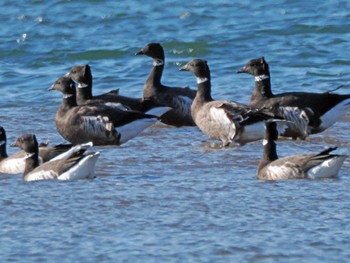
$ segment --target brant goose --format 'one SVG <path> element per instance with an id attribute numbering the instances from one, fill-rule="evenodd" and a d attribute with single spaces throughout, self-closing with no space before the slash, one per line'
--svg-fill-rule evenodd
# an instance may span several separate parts
<path id="1" fill-rule="evenodd" d="M 290 92 L 278 94 L 273 94 L 271 90 L 270 75 L 268 64 L 263 57 L 251 60 L 237 73 L 247 73 L 255 76 L 255 87 L 249 105 L 255 107 L 261 107 L 274 108 L 287 120 L 292 121 L 286 124 L 288 128 L 280 135 L 287 137 L 305 139 L 308 135 L 322 132 L 331 126 L 343 116 L 350 107 L 350 95 L 346 95 L 334 94 L 329 92 L 321 93 L 295 92 Z"/>
<path id="2" fill-rule="evenodd" d="M 15 153 L 10 156 L 7 155 L 6 146 L 6 133 L 4 128 L 0 126 L 0 173 L 13 174 L 24 173 L 25 163 L 24 159 L 25 155 L 25 151 L 20 151 Z M 39 144 L 39 163 L 41 164 L 48 161 L 61 154 L 65 152 L 73 146 L 69 144 L 62 144 L 51 147 L 48 147 L 47 144 Z"/>
<path id="3" fill-rule="evenodd" d="M 100 153 L 98 152 L 93 152 L 83 155 L 87 148 L 91 147 L 93 143 L 88 143 L 84 145 L 78 145 L 72 148 L 74 150 L 70 151 L 70 154 L 58 160 L 53 160 L 45 163 L 39 166 L 38 151 L 38 144 L 35 135 L 31 134 L 25 134 L 18 138 L 12 146 L 18 146 L 26 152 L 25 161 L 25 167 L 23 175 L 23 181 L 31 181 L 55 179 L 62 180 L 89 179 L 93 179 L 95 176 L 95 165 Z"/>
<path id="4" fill-rule="evenodd" d="M 83 65 L 77 65 L 73 66 L 69 72 L 65 76 L 70 78 L 75 81 L 78 85 L 77 94 L 77 104 L 82 105 L 100 103 L 107 103 L 111 106 L 117 107 L 121 109 L 125 110 L 129 109 L 139 111 L 146 112 L 156 106 L 155 103 L 150 100 L 145 100 L 142 98 L 133 98 L 119 95 L 119 89 L 110 91 L 110 92 L 104 94 L 93 96 L 92 93 L 92 87 L 93 79 L 90 66 L 87 64 Z"/>
<path id="5" fill-rule="evenodd" d="M 70 78 L 64 77 L 60 77 L 48 90 L 57 90 L 63 93 L 63 100 L 56 114 L 56 128 L 62 137 L 73 144 L 78 144 L 92 141 L 94 145 L 119 145 L 124 143 L 137 135 L 145 129 L 158 121 L 158 116 L 147 114 L 136 111 L 125 111 L 117 108 L 111 107 L 101 104 L 82 105 L 78 106 L 76 102 L 76 90 L 74 82 Z M 158 109 L 162 115 L 165 111 L 170 109 L 166 107 L 162 107 Z"/>
<path id="6" fill-rule="evenodd" d="M 174 110 L 168 112 L 159 119 L 165 124 L 178 127 L 183 126 L 195 126 L 191 114 L 191 105 L 196 94 L 196 91 L 189 88 L 171 87 L 166 86 L 161 83 L 161 79 L 164 67 L 165 57 L 163 47 L 158 43 L 150 43 L 141 49 L 136 55 L 147 55 L 153 59 L 153 67 L 148 78 L 145 83 L 143 93 L 144 99 L 153 101 L 162 105 L 166 105 L 172 107 Z"/>
<path id="7" fill-rule="evenodd" d="M 190 71 L 196 76 L 198 87 L 197 93 L 192 105 L 191 110 L 193 118 L 196 124 L 203 133 L 214 139 L 222 140 L 222 146 L 227 146 L 233 141 L 241 145 L 249 142 L 258 140 L 263 138 L 264 134 L 264 121 L 275 116 L 265 109 L 254 109 L 242 104 L 233 101 L 213 100 L 211 93 L 211 83 L 209 66 L 205 60 L 198 59 L 194 59 L 181 68 L 179 69 L 182 71 Z"/>
<path id="8" fill-rule="evenodd" d="M 303 154 L 285 157 L 278 159 L 276 148 L 276 141 L 278 137 L 278 133 L 276 127 L 276 123 L 268 120 L 265 125 L 266 129 L 265 136 L 263 142 L 263 154 L 257 170 L 257 178 L 267 180 L 296 179 L 304 178 L 315 179 L 331 177 L 335 177 L 337 174 L 347 156 L 344 155 L 330 154 L 336 147 L 327 149 L 317 154 Z"/>

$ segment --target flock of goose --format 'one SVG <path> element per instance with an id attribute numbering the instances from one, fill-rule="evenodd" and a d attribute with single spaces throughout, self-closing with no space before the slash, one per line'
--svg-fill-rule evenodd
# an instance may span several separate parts
<path id="1" fill-rule="evenodd" d="M 60 135 L 70 143 L 51 147 L 45 144 L 38 144 L 34 134 L 26 134 L 19 137 L 13 144 L 23 150 L 10 156 L 6 153 L 6 134 L 4 128 L 0 126 L 0 172 L 9 174 L 22 173 L 25 181 L 52 179 L 66 180 L 95 178 L 95 165 L 100 152 L 86 151 L 94 145 L 120 145 L 135 137 L 145 129 L 159 121 L 165 124 L 178 127 L 185 126 L 196 126 L 210 138 L 221 141 L 223 147 L 235 142 L 240 145 L 263 139 L 263 154 L 257 169 L 257 178 L 269 180 L 300 178 L 320 178 L 336 176 L 347 156 L 330 153 L 337 148 L 329 148 L 317 154 L 304 154 L 278 158 L 276 147 L 276 142 L 280 136 L 295 139 L 304 139 L 310 135 L 324 131 L 345 115 L 350 106 L 350 95 L 341 95 L 330 92 L 320 93 L 292 92 L 277 94 L 272 94 L 269 67 L 264 58 L 250 60 L 238 73 L 247 73 L 255 77 L 255 87 L 248 105 L 233 101 L 216 100 L 211 97 L 211 80 L 209 67 L 207 61 L 195 58 L 179 69 L 193 73 L 197 82 L 197 91 L 186 87 L 166 87 L 161 81 L 165 58 L 162 46 L 158 43 L 149 43 L 135 55 L 145 55 L 153 58 L 153 66 L 150 74 L 145 83 L 142 98 L 132 98 L 120 95 L 118 89 L 96 96 L 92 94 L 93 77 L 89 65 L 76 65 L 65 75 L 56 80 L 49 90 L 58 90 L 64 95 L 55 117 L 56 127 Z"/>

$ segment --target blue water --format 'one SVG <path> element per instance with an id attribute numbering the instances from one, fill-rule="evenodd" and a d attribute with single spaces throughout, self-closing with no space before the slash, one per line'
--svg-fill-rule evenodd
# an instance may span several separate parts
<path id="1" fill-rule="evenodd" d="M 24 183 L 19 175 L 1 175 L 0 180 L 0 262 L 290 262 L 349 262 L 350 224 L 350 159 L 345 161 L 337 179 L 264 182 L 255 179 L 256 166 L 261 156 L 261 142 L 252 143 L 244 147 L 232 147 L 222 150 L 208 146 L 209 139 L 194 127 L 174 128 L 157 125 L 146 130 L 138 137 L 119 147 L 95 147 L 102 152 L 96 168 L 97 178 L 92 181 L 58 182 L 51 181 Z M 61 100 L 61 93 L 46 91 L 51 84 L 76 64 L 90 63 L 94 77 L 94 93 L 99 94 L 120 87 L 120 93 L 127 96 L 140 97 L 152 64 L 150 58 L 133 55 L 148 42 L 160 42 L 165 49 L 166 61 L 163 83 L 168 85 L 197 87 L 193 74 L 177 71 L 180 66 L 195 57 L 207 60 L 212 72 L 212 93 L 214 98 L 248 102 L 254 84 L 252 76 L 235 74 L 249 59 L 264 56 L 269 63 L 274 91 L 311 91 L 324 92 L 341 86 L 338 93 L 350 93 L 349 80 L 350 1 L 291 1 L 287 0 L 249 1 L 155 1 L 34 1 L 4 1 L 0 2 L 0 124 L 6 128 L 9 143 L 23 133 L 35 133 L 40 141 L 50 140 L 52 144 L 64 142 L 56 130 L 53 118 Z M 339 146 L 338 152 L 348 154 L 350 149 L 349 116 L 324 133 L 310 137 L 305 141 L 282 141 L 278 143 L 279 156 L 317 152 L 328 146 Z M 18 149 L 8 148 L 10 154 Z"/>

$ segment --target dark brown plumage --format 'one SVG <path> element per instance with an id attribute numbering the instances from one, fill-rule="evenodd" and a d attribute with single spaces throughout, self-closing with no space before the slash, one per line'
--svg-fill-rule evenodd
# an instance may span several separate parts
<path id="1" fill-rule="evenodd" d="M 263 57 L 262 58 L 250 60 L 238 73 L 247 73 L 255 76 L 255 87 L 249 105 L 258 108 L 263 107 L 276 109 L 277 113 L 281 115 L 286 119 L 292 121 L 286 125 L 289 127 L 280 135 L 287 137 L 298 138 L 305 139 L 308 135 L 322 132 L 331 126 L 342 117 L 350 107 L 350 94 L 345 95 L 335 94 L 328 92 L 322 93 L 300 92 L 289 92 L 277 94 L 273 94 L 271 88 L 271 84 L 269 66 Z"/>
<path id="2" fill-rule="evenodd" d="M 290 156 L 279 159 L 277 154 L 276 145 L 278 134 L 275 122 L 267 122 L 266 124 L 266 130 L 263 142 L 263 154 L 258 166 L 257 173 L 257 178 L 265 180 L 274 180 L 297 179 L 308 178 L 313 179 L 329 177 L 333 177 L 336 176 L 346 157 L 345 155 L 329 154 L 337 148 L 329 148 L 317 154 L 303 154 Z"/>
<path id="3" fill-rule="evenodd" d="M 62 180 L 85 179 L 91 179 L 95 177 L 95 165 L 99 155 L 99 152 L 84 154 L 85 150 L 91 147 L 91 143 L 75 146 L 70 150 L 70 154 L 60 159 L 47 162 L 39 166 L 38 152 L 39 150 L 37 141 L 35 135 L 31 134 L 24 134 L 17 139 L 12 146 L 20 147 L 26 154 L 25 161 L 25 168 L 23 174 L 23 181 L 31 181 L 55 179 Z"/>
<path id="4" fill-rule="evenodd" d="M 153 60 L 153 67 L 144 85 L 143 96 L 144 100 L 150 100 L 156 103 L 174 108 L 172 110 L 161 116 L 161 121 L 166 124 L 176 126 L 193 126 L 194 124 L 191 114 L 190 108 L 193 100 L 197 92 L 187 87 L 184 88 L 180 87 L 170 87 L 166 86 L 161 83 L 162 74 L 164 69 L 165 57 L 163 47 L 158 43 L 150 43 L 140 50 L 136 55 L 145 55 L 151 57 Z"/>
<path id="5" fill-rule="evenodd" d="M 63 93 L 63 100 L 56 114 L 56 128 L 63 138 L 74 144 L 86 143 L 92 141 L 94 145 L 119 145 L 138 135 L 142 131 L 158 121 L 158 117 L 156 116 L 136 111 L 125 111 L 117 108 L 111 107 L 101 104 L 82 105 L 78 106 L 76 103 L 76 95 L 75 84 L 70 78 L 62 77 L 53 84 L 49 90 L 57 90 Z"/>

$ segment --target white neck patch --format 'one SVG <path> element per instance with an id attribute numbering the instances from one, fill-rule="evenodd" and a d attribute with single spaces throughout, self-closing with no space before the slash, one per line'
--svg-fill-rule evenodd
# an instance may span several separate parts
<path id="1" fill-rule="evenodd" d="M 265 139 L 263 139 L 262 144 L 263 146 L 267 146 L 265 145 L 269 144 L 269 141 Z M 274 140 L 273 142 L 275 142 Z"/>
<path id="2" fill-rule="evenodd" d="M 65 99 L 69 98 L 73 96 L 73 94 L 63 94 L 63 98 Z"/>
<path id="3" fill-rule="evenodd" d="M 160 66 L 164 65 L 164 60 L 158 59 L 154 59 L 153 62 L 153 66 Z"/>
<path id="4" fill-rule="evenodd" d="M 84 83 L 78 83 L 78 88 L 84 88 L 88 87 L 88 85 Z"/>
<path id="5" fill-rule="evenodd" d="M 259 82 L 260 81 L 267 79 L 269 79 L 269 76 L 267 75 L 258 75 L 260 76 L 255 76 L 255 81 Z"/>
<path id="6" fill-rule="evenodd" d="M 36 154 L 34 153 L 27 153 L 24 158 L 25 159 L 27 159 L 33 156 L 34 155 Z"/>
<path id="7" fill-rule="evenodd" d="M 5 144 L 7 142 L 3 140 L 1 141 L 0 142 L 0 146 Z"/>
<path id="8" fill-rule="evenodd" d="M 204 77 L 204 78 L 197 77 L 196 80 L 197 78 L 197 84 L 200 84 L 205 82 L 208 81 L 208 78 Z"/>

